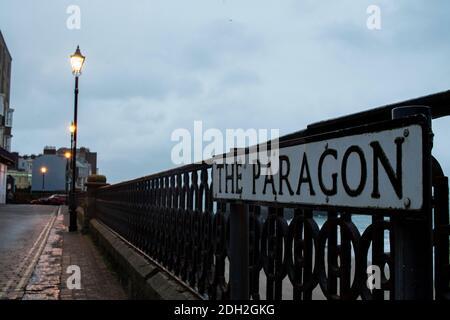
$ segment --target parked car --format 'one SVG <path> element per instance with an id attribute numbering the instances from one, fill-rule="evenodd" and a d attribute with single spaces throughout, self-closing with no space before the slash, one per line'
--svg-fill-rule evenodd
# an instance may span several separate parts
<path id="1" fill-rule="evenodd" d="M 33 199 L 30 203 L 32 204 L 43 205 L 62 205 L 66 204 L 67 200 L 67 195 L 63 194 L 54 194 L 49 197 L 41 198 L 34 200 Z"/>
<path id="2" fill-rule="evenodd" d="M 39 205 L 44 205 L 48 203 L 48 197 L 44 198 L 42 198 L 36 199 L 31 201 L 30 204 Z"/>
<path id="3" fill-rule="evenodd" d="M 57 195 L 53 195 L 48 198 L 48 204 L 51 205 L 62 205 L 66 204 L 67 200 L 67 195 L 61 194 L 55 194 Z"/>

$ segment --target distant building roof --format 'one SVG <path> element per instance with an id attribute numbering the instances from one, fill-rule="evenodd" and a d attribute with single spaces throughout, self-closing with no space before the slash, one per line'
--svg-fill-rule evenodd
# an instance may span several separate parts
<path id="1" fill-rule="evenodd" d="M 15 164 L 14 158 L 12 154 L 6 150 L 1 147 L 0 148 L 0 163 L 6 164 L 6 165 L 10 166 L 14 166 Z"/>

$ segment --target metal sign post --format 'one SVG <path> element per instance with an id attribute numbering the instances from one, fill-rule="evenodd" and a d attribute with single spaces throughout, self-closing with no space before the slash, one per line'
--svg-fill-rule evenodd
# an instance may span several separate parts
<path id="1" fill-rule="evenodd" d="M 394 296 L 396 300 L 404 300 L 433 299 L 433 275 L 432 236 L 431 175 L 431 150 L 432 142 L 431 113 L 429 108 L 420 106 L 413 106 L 395 108 L 392 113 L 393 119 L 399 119 L 415 115 L 422 115 L 426 120 L 426 134 L 425 138 L 429 140 L 424 144 L 427 149 L 422 154 L 418 154 L 417 157 L 421 157 L 423 162 L 424 178 L 423 184 L 424 194 L 424 204 L 420 215 L 413 217 L 398 215 L 392 217 L 394 236 L 394 247 L 395 261 L 394 265 L 395 285 Z"/>

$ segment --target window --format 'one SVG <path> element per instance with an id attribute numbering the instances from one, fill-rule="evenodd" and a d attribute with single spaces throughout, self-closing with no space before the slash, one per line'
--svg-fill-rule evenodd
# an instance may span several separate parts
<path id="1" fill-rule="evenodd" d="M 0 93 L 0 116 L 3 116 L 4 114 L 5 103 L 5 99 L 4 95 Z M 0 77 L 1 79 L 1 74 Z"/>
<path id="2" fill-rule="evenodd" d="M 11 150 L 11 137 L 9 136 L 5 136 L 4 139 L 4 149 L 8 151 L 9 153 Z"/>
<path id="3" fill-rule="evenodd" d="M 5 126 L 8 127 L 12 127 L 13 117 L 14 109 L 8 109 L 6 113 Z"/>
<path id="4" fill-rule="evenodd" d="M 0 147 L 4 147 L 4 127 L 0 127 L 0 145 L 1 143 Z"/>

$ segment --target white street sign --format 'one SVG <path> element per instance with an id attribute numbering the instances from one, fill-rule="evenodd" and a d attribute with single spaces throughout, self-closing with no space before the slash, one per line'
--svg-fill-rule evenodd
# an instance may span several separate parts
<path id="1" fill-rule="evenodd" d="M 423 149 L 422 126 L 414 124 L 388 130 L 333 137 L 320 141 L 316 141 L 280 148 L 277 165 L 272 165 L 276 170 L 272 174 L 261 169 L 265 166 L 250 160 L 258 157 L 256 153 L 250 154 L 245 161 L 230 163 L 223 163 L 222 159 L 216 159 L 213 165 L 213 194 L 216 199 L 236 199 L 261 202 L 275 202 L 289 204 L 299 204 L 315 206 L 333 206 L 355 208 L 367 208 L 417 210 L 422 209 L 423 199 Z M 265 175 L 260 172 L 269 173 Z"/>

